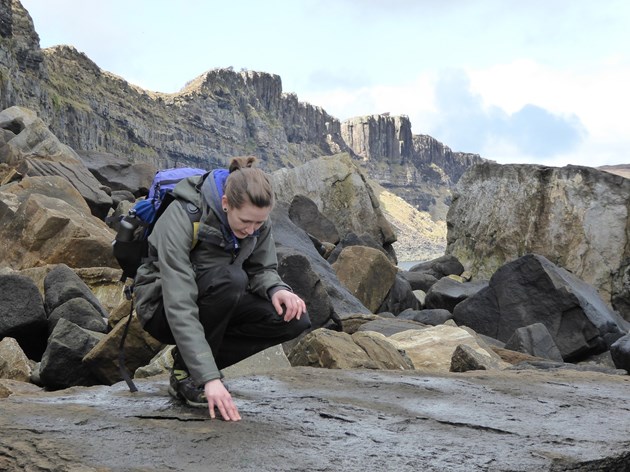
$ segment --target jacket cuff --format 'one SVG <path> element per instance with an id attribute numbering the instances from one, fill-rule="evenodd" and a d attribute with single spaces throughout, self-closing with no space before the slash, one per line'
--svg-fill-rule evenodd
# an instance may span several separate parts
<path id="1" fill-rule="evenodd" d="M 292 292 L 292 290 L 290 287 L 283 285 L 278 285 L 271 288 L 267 291 L 267 295 L 270 301 L 271 299 L 275 293 L 281 290 L 286 290 Z"/>

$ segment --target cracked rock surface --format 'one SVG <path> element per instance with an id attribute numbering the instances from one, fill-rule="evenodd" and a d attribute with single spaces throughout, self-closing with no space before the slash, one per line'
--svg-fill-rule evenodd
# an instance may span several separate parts
<path id="1" fill-rule="evenodd" d="M 340 471 L 548 471 L 630 471 L 630 377 L 589 372 L 523 370 L 436 375 L 410 371 L 325 370 L 304 367 L 287 369 L 263 375 L 239 377 L 227 380 L 244 420 L 237 423 L 210 420 L 207 410 L 190 409 L 168 397 L 166 376 L 136 381 L 139 391 L 131 394 L 123 382 L 113 386 L 80 387 L 45 393 L 15 382 L 6 387 L 15 393 L 0 401 L 0 470 L 92 472 L 97 471 Z"/>

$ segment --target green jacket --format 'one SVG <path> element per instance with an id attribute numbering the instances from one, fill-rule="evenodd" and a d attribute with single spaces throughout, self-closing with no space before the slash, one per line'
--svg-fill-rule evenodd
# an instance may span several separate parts
<path id="1" fill-rule="evenodd" d="M 203 181 L 202 175 L 188 178 L 178 183 L 173 191 L 176 198 L 190 203 L 204 214 L 200 222 L 199 240 L 192 251 L 193 239 L 193 226 L 184 207 L 176 202 L 170 205 L 158 220 L 148 240 L 151 254 L 156 256 L 156 260 L 142 265 L 138 270 L 135 280 L 134 294 L 137 315 L 143 325 L 151 319 L 162 299 L 167 319 L 177 345 L 194 381 L 200 385 L 221 376 L 199 320 L 197 274 L 216 267 L 236 262 L 241 263 L 249 278 L 248 290 L 268 300 L 273 292 L 281 288 L 291 290 L 289 286 L 283 283 L 277 272 L 277 258 L 269 218 L 258 231 L 258 235 L 239 240 L 240 249 L 230 249 L 233 243 L 227 237 L 231 234 L 221 222 L 223 217 L 220 199 L 214 180 L 210 181 L 215 194 L 209 205 L 205 203 L 200 191 Z M 213 179 L 211 172 L 207 178 Z"/>

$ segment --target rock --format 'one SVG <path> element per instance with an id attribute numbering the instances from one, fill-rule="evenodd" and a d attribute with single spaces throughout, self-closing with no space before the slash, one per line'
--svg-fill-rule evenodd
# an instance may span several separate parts
<path id="1" fill-rule="evenodd" d="M 0 161 L 13 165 L 17 165 L 19 172 L 24 176 L 60 176 L 68 180 L 85 199 L 93 214 L 99 218 L 104 218 L 112 204 L 112 199 L 88 170 L 74 150 L 57 139 L 35 112 L 26 108 L 13 106 L 0 112 L 0 127 L 18 131 L 15 137 L 7 141 L 0 154 Z M 45 156 L 44 160 L 36 156 Z"/>
<path id="2" fill-rule="evenodd" d="M 357 369 L 362 368 L 377 369 L 377 364 L 368 355 L 365 351 L 354 342 L 352 336 L 346 333 L 337 332 L 321 328 L 311 332 L 301 339 L 297 345 L 289 352 L 288 357 L 292 366 L 304 366 L 321 367 L 333 369 Z"/>
<path id="3" fill-rule="evenodd" d="M 84 355 L 83 362 L 91 369 L 101 382 L 110 385 L 122 380 L 119 365 L 120 342 L 126 326 L 128 318 L 124 318 L 88 352 Z M 134 372 L 137 368 L 147 365 L 156 354 L 162 349 L 163 345 L 152 337 L 144 330 L 135 316 L 133 316 L 124 344 L 124 354 L 125 366 L 129 372 Z"/>
<path id="4" fill-rule="evenodd" d="M 489 286 L 458 304 L 454 311 L 454 319 L 458 325 L 465 325 L 482 334 L 507 342 L 516 329 L 540 322 L 546 326 L 559 349 L 565 362 L 578 361 L 587 356 L 604 351 L 627 330 L 627 323 L 607 306 L 594 289 L 567 271 L 553 264 L 542 256 L 529 254 L 501 267 L 490 279 Z"/>
<path id="5" fill-rule="evenodd" d="M 630 248 L 628 231 L 630 183 L 628 179 L 589 167 L 569 166 L 559 168 L 536 165 L 501 165 L 490 161 L 470 168 L 458 183 L 458 189 L 448 213 L 447 221 L 449 229 L 447 253 L 457 257 L 476 278 L 488 278 L 501 266 L 527 253 L 539 254 L 596 288 L 603 300 L 630 320 Z"/>
<path id="6" fill-rule="evenodd" d="M 443 219 L 447 209 L 450 185 L 458 180 L 464 170 L 474 163 L 483 161 L 478 155 L 452 152 L 452 150 L 428 135 L 412 135 L 410 119 L 405 116 L 391 116 L 387 114 L 353 117 L 341 123 L 341 135 L 346 143 L 360 158 L 361 163 L 373 179 L 385 186 L 390 187 L 395 194 L 408 201 L 419 210 L 428 210 L 437 221 Z"/>
<path id="7" fill-rule="evenodd" d="M 230 386 L 243 419 L 239 424 L 209 420 L 207 410 L 188 408 L 167 395 L 168 380 L 162 377 L 137 380 L 139 391 L 129 395 L 125 385 L 76 387 L 69 391 L 47 392 L 19 382 L 0 381 L 0 385 L 15 390 L 28 386 L 33 390 L 1 400 L 0 430 L 7 434 L 0 435 L 1 460 L 5 470 L 43 470 L 90 472 L 148 470 L 179 472 L 207 472 L 210 464 L 225 471 L 256 470 L 286 472 L 292 470 L 336 470 L 382 472 L 461 471 L 626 471 L 629 458 L 627 427 L 630 413 L 622 402 L 630 387 L 630 376 L 615 376 L 592 372 L 523 370 L 433 374 L 420 374 L 415 371 L 368 371 L 319 369 L 299 367 L 264 375 L 246 376 L 230 380 Z M 240 444 L 262 444 L 266 447 L 242 447 L 237 454 L 216 454 Z"/>
<path id="8" fill-rule="evenodd" d="M 0 339 L 7 337 L 12 337 L 18 342 L 21 348 L 30 359 L 39 360 L 46 348 L 47 330 L 46 314 L 43 300 L 35 284 L 26 276 L 15 274 L 0 275 Z"/>
<path id="9" fill-rule="evenodd" d="M 312 200 L 323 215 L 333 223 L 342 238 L 351 231 L 356 234 L 367 233 L 383 246 L 394 242 L 396 237 L 392 227 L 385 219 L 380 209 L 378 200 L 369 185 L 366 184 L 366 177 L 347 153 L 324 157 L 305 163 L 293 169 L 283 168 L 272 173 L 274 188 L 278 201 L 291 202 L 296 195 L 302 195 Z"/>
<path id="10" fill-rule="evenodd" d="M 115 210 L 119 205 L 122 201 L 134 203 L 135 202 L 135 198 L 133 194 L 128 191 L 119 190 L 117 191 L 112 191 L 111 198 L 112 196 L 112 206 Z"/>
<path id="11" fill-rule="evenodd" d="M 363 233 L 358 235 L 353 232 L 350 232 L 345 235 L 332 251 L 326 259 L 330 264 L 334 264 L 343 250 L 348 247 L 355 246 L 360 246 L 369 247 L 381 251 L 384 255 L 388 257 L 393 264 L 397 263 L 396 258 L 390 255 L 383 245 L 368 233 Z"/>
<path id="12" fill-rule="evenodd" d="M 29 382 L 33 366 L 16 340 L 10 337 L 4 337 L 0 342 L 0 379 L 10 379 L 25 382 Z M 2 398 L 1 393 L 0 398 Z"/>
<path id="13" fill-rule="evenodd" d="M 510 364 L 485 353 L 482 353 L 468 345 L 463 344 L 457 346 L 452 356 L 450 370 L 452 372 L 465 372 L 473 370 L 501 370 L 507 368 Z"/>
<path id="14" fill-rule="evenodd" d="M 307 234 L 290 220 L 288 216 L 288 205 L 281 201 L 276 203 L 271 214 L 274 239 L 281 252 L 283 247 L 287 249 L 289 253 L 297 252 L 307 257 L 313 270 L 319 277 L 330 299 L 336 316 L 342 316 L 346 314 L 361 313 L 369 313 L 368 309 L 352 294 L 342 285 L 331 266 L 318 253 Z M 310 284 L 307 279 L 306 286 Z"/>
<path id="15" fill-rule="evenodd" d="M 112 254 L 111 245 L 114 235 L 104 222 L 91 215 L 89 209 L 79 194 L 64 178 L 56 176 L 26 178 L 1 187 L 0 192 L 0 264 L 17 269 L 21 269 L 63 262 L 72 267 L 90 267 L 101 266 L 118 268 L 118 264 Z"/>
<path id="16" fill-rule="evenodd" d="M 610 346 L 610 352 L 615 366 L 619 369 L 625 369 L 630 375 L 630 334 L 626 334 L 626 335 L 620 338 L 614 343 Z"/>
<path id="17" fill-rule="evenodd" d="M 309 234 L 321 241 L 336 244 L 339 242 L 340 238 L 339 234 L 333 222 L 321 214 L 316 204 L 309 198 L 303 195 L 296 195 L 291 202 L 289 208 L 289 218 L 299 227 L 303 229 Z"/>
<path id="18" fill-rule="evenodd" d="M 409 269 L 409 272 L 416 272 L 428 274 L 439 280 L 444 277 L 451 275 L 461 275 L 464 271 L 464 267 L 461 263 L 455 256 L 448 254 L 432 260 L 416 264 Z"/>
<path id="19" fill-rule="evenodd" d="M 410 330 L 418 330 L 427 327 L 426 325 L 414 321 L 395 318 L 387 319 L 389 318 L 378 318 L 363 324 L 358 327 L 357 331 L 370 331 L 377 332 L 386 336 L 389 337 L 394 334 Z"/>
<path id="20" fill-rule="evenodd" d="M 375 312 L 379 309 L 395 280 L 396 272 L 396 267 L 390 263 L 386 256 L 378 250 L 362 246 L 352 246 L 344 249 L 332 267 L 341 283 L 363 303 L 370 311 Z"/>
<path id="21" fill-rule="evenodd" d="M 294 292 L 308 302 L 307 308 L 312 328 L 310 329 L 315 329 L 323 326 L 332 318 L 336 318 L 330 298 L 320 278 L 312 268 L 308 258 L 294 250 L 283 248 L 278 248 L 278 273 L 284 282 L 288 284 Z"/>
<path id="22" fill-rule="evenodd" d="M 158 169 L 153 164 L 145 162 L 131 162 L 126 158 L 122 158 L 110 153 L 97 151 L 77 150 L 78 154 L 88 169 L 102 185 L 111 188 L 113 196 L 116 191 L 121 192 L 127 192 L 136 198 L 147 195 L 153 180 Z"/>
<path id="23" fill-rule="evenodd" d="M 453 318 L 453 314 L 449 311 L 445 309 L 431 309 L 415 310 L 409 309 L 402 312 L 398 315 L 398 319 L 412 320 L 427 325 L 435 326 L 440 325 Z"/>
<path id="24" fill-rule="evenodd" d="M 445 309 L 452 312 L 457 304 L 479 291 L 488 285 L 488 281 L 462 282 L 458 281 L 448 276 L 439 279 L 428 291 L 425 300 L 425 307 L 429 309 Z"/>
<path id="25" fill-rule="evenodd" d="M 371 321 L 383 319 L 380 315 L 358 313 L 360 314 L 351 314 L 345 316 L 342 322 L 342 331 L 348 334 L 352 334 L 359 330 L 362 325 L 367 323 Z"/>
<path id="26" fill-rule="evenodd" d="M 137 368 L 133 373 L 133 378 L 136 379 L 147 378 L 158 375 L 166 374 L 170 374 L 170 370 L 172 369 L 174 361 L 172 353 L 174 346 L 168 345 L 161 350 L 145 365 Z"/>
<path id="27" fill-rule="evenodd" d="M 400 271 L 399 274 L 407 280 L 410 284 L 413 290 L 421 290 L 426 292 L 430 289 L 432 285 L 436 283 L 438 279 L 434 276 L 426 272 L 410 271 Z"/>
<path id="28" fill-rule="evenodd" d="M 475 337 L 462 328 L 443 325 L 417 330 L 409 330 L 391 335 L 389 338 L 396 348 L 405 352 L 416 370 L 421 370 L 425 372 L 450 372 L 452 357 L 455 350 L 459 345 L 464 344 L 469 346 L 481 354 L 498 358 L 494 353 L 486 350 L 481 347 Z"/>
<path id="29" fill-rule="evenodd" d="M 502 360 L 512 365 L 517 365 L 523 363 L 545 362 L 546 360 L 542 358 L 537 357 L 524 353 L 511 350 L 496 346 L 491 346 L 491 348 L 496 354 L 500 356 Z"/>
<path id="30" fill-rule="evenodd" d="M 108 314 L 101 305 L 99 301 L 81 278 L 69 267 L 65 264 L 59 264 L 46 275 L 44 281 L 45 303 L 46 310 L 49 316 L 59 307 L 73 298 L 81 298 L 88 302 L 101 317 L 107 318 Z"/>
<path id="31" fill-rule="evenodd" d="M 562 356 L 546 326 L 541 323 L 536 323 L 528 326 L 516 329 L 514 333 L 506 343 L 504 348 L 529 354 L 533 356 L 558 362 L 563 362 Z"/>
<path id="32" fill-rule="evenodd" d="M 352 340 L 367 353 L 368 357 L 374 361 L 377 369 L 396 370 L 404 370 L 413 369 L 413 365 L 407 357 L 395 348 L 389 341 L 387 337 L 379 333 L 368 331 L 358 331 L 352 335 Z"/>
<path id="33" fill-rule="evenodd" d="M 578 365 L 583 365 L 581 364 L 598 366 L 613 370 L 617 369 L 617 368 L 612 357 L 611 351 L 606 351 L 603 353 L 591 356 L 582 361 L 578 363 Z"/>
<path id="34" fill-rule="evenodd" d="M 74 268 L 73 270 L 85 284 L 96 298 L 106 313 L 109 313 L 119 305 L 124 298 L 123 287 L 121 280 L 122 270 L 106 267 L 90 267 L 86 268 Z M 55 268 L 58 264 L 50 264 L 44 266 L 20 270 L 19 273 L 28 277 L 36 284 L 43 297 L 44 295 L 44 282 L 49 272 Z"/>
<path id="35" fill-rule="evenodd" d="M 413 292 L 412 292 L 418 301 L 419 304 L 418 309 L 421 310 L 425 308 L 426 294 L 424 291 L 420 290 L 413 290 Z"/>
<path id="36" fill-rule="evenodd" d="M 420 309 L 420 303 L 407 280 L 402 277 L 397 273 L 394 282 L 394 283 L 387 294 L 385 299 L 376 311 L 380 313 L 383 312 L 387 312 L 391 313 L 395 316 L 407 309 Z"/>
<path id="37" fill-rule="evenodd" d="M 107 320 L 101 316 L 103 315 L 97 311 L 93 305 L 83 298 L 77 297 L 66 301 L 53 310 L 48 317 L 48 332 L 52 333 L 56 325 L 61 318 L 68 320 L 80 327 L 90 331 L 98 332 L 103 334 L 107 332 Z"/>
<path id="38" fill-rule="evenodd" d="M 291 365 L 286 355 L 282 345 L 277 345 L 268 348 L 227 368 L 222 370 L 223 374 L 229 379 L 239 376 L 248 376 L 264 374 L 290 369 Z"/>
<path id="39" fill-rule="evenodd" d="M 100 383 L 88 365 L 82 362 L 83 357 L 97 344 L 103 335 L 86 330 L 65 319 L 61 318 L 50 335 L 47 347 L 42 357 L 39 372 L 40 381 L 48 388 L 55 390 L 80 385 L 87 386 L 96 385 Z"/>

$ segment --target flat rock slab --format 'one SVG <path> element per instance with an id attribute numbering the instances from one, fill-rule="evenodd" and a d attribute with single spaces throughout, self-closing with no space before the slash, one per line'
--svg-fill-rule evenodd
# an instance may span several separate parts
<path id="1" fill-rule="evenodd" d="M 346 371 L 302 367 L 267 374 L 230 379 L 229 384 L 244 419 L 236 424 L 209 419 L 207 411 L 185 407 L 167 396 L 167 380 L 164 376 L 138 380 L 139 393 L 129 393 L 125 384 L 70 389 L 54 392 L 33 392 L 31 387 L 0 401 L 0 470 L 92 472 L 97 471 L 362 471 L 585 471 L 589 470 L 630 471 L 630 376 L 568 371 L 535 371 L 471 372 L 455 374 L 356 370 Z"/>

